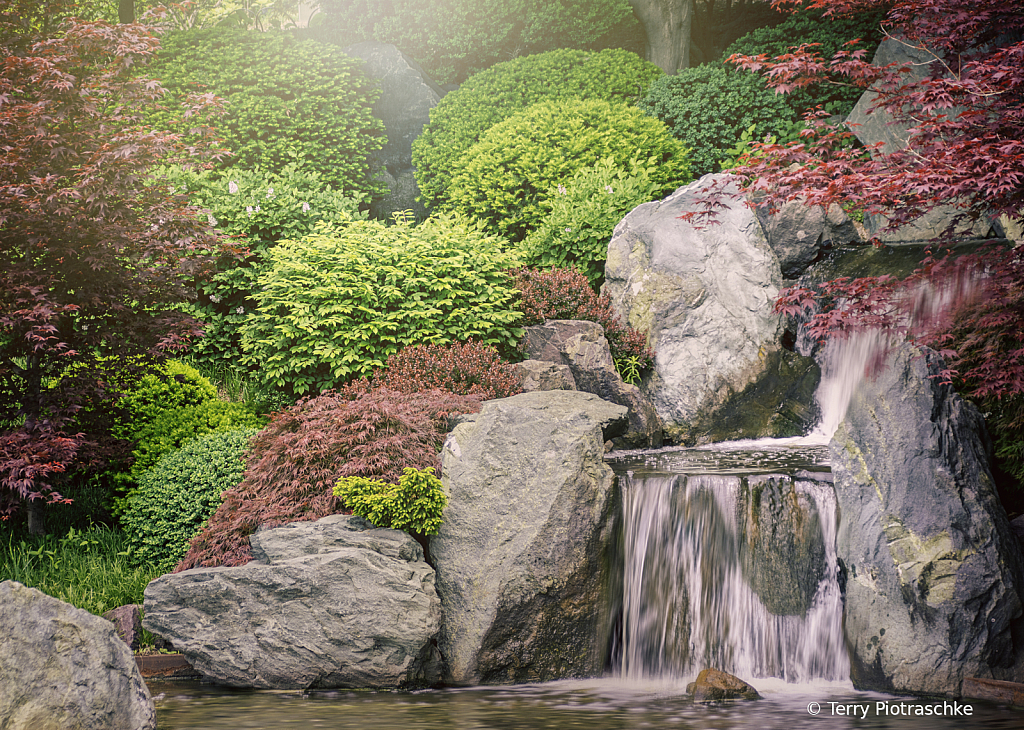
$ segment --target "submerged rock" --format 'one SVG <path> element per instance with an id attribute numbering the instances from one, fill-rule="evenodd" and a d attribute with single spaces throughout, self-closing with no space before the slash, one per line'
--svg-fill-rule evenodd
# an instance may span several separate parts
<path id="1" fill-rule="evenodd" d="M 761 697 L 754 687 L 731 674 L 712 668 L 706 668 L 700 672 L 695 682 L 688 684 L 686 691 L 691 694 L 695 702 L 709 702 L 736 699 L 760 699 Z"/>
<path id="2" fill-rule="evenodd" d="M 841 517 L 836 548 L 846 571 L 845 628 L 853 682 L 859 689 L 959 695 L 966 676 L 1020 681 L 1024 632 L 1021 591 L 1024 586 L 1021 552 L 996 495 L 989 469 L 984 423 L 980 413 L 938 378 L 942 360 L 932 351 L 903 345 L 892 354 L 886 371 L 861 385 L 830 445 L 835 488 Z"/>
<path id="3" fill-rule="evenodd" d="M 145 628 L 169 640 L 209 680 L 231 686 L 265 688 L 323 688 L 338 687 L 403 688 L 433 684 L 439 677 L 435 640 L 441 608 L 434 585 L 434 570 L 425 562 L 421 546 L 405 532 L 377 528 L 361 517 L 336 515 L 313 522 L 302 522 L 257 532 L 250 537 L 255 561 L 240 567 L 198 568 L 164 576 L 150 583 L 145 592 Z"/>
<path id="4" fill-rule="evenodd" d="M 152 699 L 127 645 L 119 638 L 111 622 L 13 581 L 5 581 L 0 584 L 0 688 L 0 726 L 7 730 L 149 730 L 156 727 L 155 710 Z"/>
<path id="5" fill-rule="evenodd" d="M 603 670 L 612 627 L 611 600 L 612 567 L 610 553 L 616 532 L 613 522 L 617 507 L 613 473 L 603 460 L 604 442 L 626 428 L 626 409 L 584 392 L 548 390 L 485 402 L 479 414 L 464 416 L 447 439 L 442 452 L 442 477 L 449 499 L 440 531 L 430 541 L 443 615 L 439 646 L 448 666 L 447 681 L 454 684 L 511 683 L 597 675 Z"/>

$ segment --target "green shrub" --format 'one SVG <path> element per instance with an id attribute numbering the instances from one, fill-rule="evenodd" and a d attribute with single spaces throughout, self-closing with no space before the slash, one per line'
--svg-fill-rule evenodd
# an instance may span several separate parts
<path id="1" fill-rule="evenodd" d="M 267 417 L 255 414 L 246 404 L 213 400 L 197 405 L 165 410 L 137 433 L 137 446 L 133 453 L 134 461 L 131 471 L 132 478 L 138 480 L 142 473 L 153 467 L 165 455 L 181 447 L 189 439 L 211 432 L 247 428 L 261 428 L 266 425 Z"/>
<path id="2" fill-rule="evenodd" d="M 187 441 L 181 448 L 166 455 L 154 466 L 139 477 L 139 486 L 128 499 L 122 519 L 122 524 L 131 546 L 133 558 L 141 564 L 155 566 L 168 570 L 186 554 L 189 541 L 199 532 L 220 504 L 222 493 L 240 483 L 245 469 L 245 457 L 251 440 L 259 430 L 255 428 L 209 433 Z"/>
<path id="3" fill-rule="evenodd" d="M 462 155 L 491 127 L 532 104 L 546 100 L 570 98 L 597 99 L 634 103 L 641 98 L 652 81 L 662 75 L 661 69 L 630 52 L 616 49 L 597 52 L 574 50 L 558 50 L 520 58 L 498 64 L 469 78 L 459 89 L 446 95 L 430 113 L 430 122 L 413 144 L 413 161 L 422 198 L 428 204 L 436 206 L 446 201 L 448 185 L 459 168 Z"/>
<path id="4" fill-rule="evenodd" d="M 321 391 L 384 366 L 388 358 L 406 346 L 425 343 L 441 344 L 472 339 L 500 347 L 511 347 L 519 333 L 515 329 L 518 314 L 511 308 L 514 292 L 504 271 L 513 260 L 499 249 L 499 242 L 461 219 L 443 216 L 413 226 L 405 219 L 391 226 L 375 221 L 357 221 L 338 231 L 280 243 L 268 252 L 269 264 L 254 295 L 259 309 L 249 316 L 242 333 L 247 360 L 267 383 L 296 394 Z"/>
<path id="5" fill-rule="evenodd" d="M 364 517 L 378 527 L 397 529 L 425 535 L 436 534 L 440 526 L 447 499 L 440 481 L 430 468 L 422 470 L 406 468 L 397 485 L 361 477 L 346 477 L 339 480 L 333 491 L 354 514 Z"/>
<path id="6" fill-rule="evenodd" d="M 248 31 L 236 28 L 220 27 L 204 30 L 171 33 L 164 38 L 156 61 L 149 67 L 148 74 L 161 80 L 167 95 L 164 105 L 169 110 L 190 92 L 205 89 L 225 99 L 227 107 L 217 127 L 226 147 L 234 154 L 223 164 L 244 169 L 280 170 L 294 162 L 302 170 L 319 172 L 332 187 L 366 201 L 379 187 L 370 181 L 370 154 L 383 145 L 383 126 L 371 115 L 371 106 L 380 93 L 360 69 L 361 61 L 349 57 L 334 45 L 298 40 L 288 33 Z M 146 120 L 157 128 L 170 128 L 170 111 L 154 113 Z"/>
<path id="7" fill-rule="evenodd" d="M 335 33 L 341 32 L 348 41 L 375 40 L 393 44 L 417 60 L 438 83 L 462 82 L 473 71 L 489 67 L 504 59 L 560 48 L 582 48 L 597 43 L 618 25 L 626 21 L 636 24 L 627 0 L 361 0 L 321 0 L 320 5 L 325 17 L 325 26 Z"/>
<path id="8" fill-rule="evenodd" d="M 216 389 L 211 382 L 191 366 L 176 360 L 168 360 L 164 365 L 160 374 L 146 374 L 128 387 L 118 403 L 126 412 L 126 419 L 118 425 L 115 435 L 133 441 L 137 439 L 138 433 L 165 411 L 202 404 L 217 397 Z"/>
<path id="9" fill-rule="evenodd" d="M 624 165 L 635 159 L 653 170 L 651 177 L 656 193 L 667 192 L 690 179 L 686 151 L 661 123 L 624 104 L 595 100 L 569 100 L 539 102 L 492 127 L 461 158 L 460 169 L 452 179 L 446 206 L 484 222 L 491 231 L 519 241 L 544 218 L 543 204 L 550 190 L 571 180 L 577 172 L 607 157 Z"/>
<path id="10" fill-rule="evenodd" d="M 261 270 L 264 252 L 280 239 L 301 237 L 312 233 L 319 224 L 338 228 L 353 220 L 365 219 L 367 214 L 359 211 L 356 199 L 332 188 L 318 171 L 302 171 L 292 162 L 275 173 L 239 169 L 195 172 L 172 168 L 161 171 L 160 184 L 188 193 L 190 202 L 200 208 L 211 224 L 238 240 L 250 252 L 242 257 L 228 257 L 218 262 L 214 270 L 197 283 L 198 298 L 182 307 L 204 324 L 204 335 L 192 345 L 191 356 L 195 363 L 216 368 L 237 368 L 241 357 L 239 328 L 245 319 L 245 313 L 255 308 L 250 294 Z"/>
<path id="11" fill-rule="evenodd" d="M 755 139 L 775 134 L 783 142 L 799 119 L 782 96 L 767 88 L 763 79 L 752 73 L 717 63 L 710 63 L 683 70 L 674 75 L 661 77 L 652 84 L 640 107 L 649 114 L 663 121 L 675 136 L 689 148 L 693 172 L 698 177 L 719 170 L 718 162 L 739 142 L 744 131 L 753 126 Z"/>
<path id="12" fill-rule="evenodd" d="M 596 289 L 604 277 L 604 268 L 609 240 L 615 227 L 626 214 L 639 205 L 657 197 L 657 187 L 652 180 L 655 170 L 632 160 L 624 166 L 619 166 L 609 157 L 594 166 L 582 169 L 567 183 L 548 191 L 543 205 L 550 210 L 537 228 L 525 238 L 519 248 L 521 260 L 525 265 L 542 268 L 576 268 L 583 272 Z"/>

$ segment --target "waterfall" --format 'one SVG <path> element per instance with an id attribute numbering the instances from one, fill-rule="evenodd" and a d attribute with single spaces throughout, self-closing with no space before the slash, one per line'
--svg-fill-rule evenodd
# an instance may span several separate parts
<path id="1" fill-rule="evenodd" d="M 848 679 L 849 664 L 842 637 L 842 603 L 835 546 L 836 514 L 835 499 L 830 484 L 775 475 L 656 474 L 624 477 L 625 561 L 621 658 L 621 675 L 628 679 L 685 677 L 709 665 L 743 677 L 780 677 L 789 682 Z M 821 578 L 806 592 L 809 605 L 788 607 L 788 614 L 772 613 L 751 584 L 761 578 L 760 593 L 772 592 L 771 584 L 788 578 L 759 567 L 751 543 L 776 528 L 759 522 L 753 502 L 766 500 L 803 505 L 797 520 L 811 521 L 823 554 Z"/>

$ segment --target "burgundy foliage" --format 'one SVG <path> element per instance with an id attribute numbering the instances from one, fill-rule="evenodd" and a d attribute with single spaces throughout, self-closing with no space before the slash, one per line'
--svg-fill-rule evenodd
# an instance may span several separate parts
<path id="1" fill-rule="evenodd" d="M 100 435 L 75 430 L 74 416 L 83 404 L 103 397 L 107 385 L 94 357 L 106 354 L 147 368 L 200 333 L 194 322 L 172 310 L 188 293 L 187 281 L 199 272 L 201 254 L 218 248 L 220 242 L 187 205 L 185 195 L 173 195 L 147 177 L 154 164 L 201 159 L 215 153 L 204 119 L 217 105 L 211 96 L 195 97 L 183 111 L 179 129 L 207 133 L 205 147 L 184 147 L 179 134 L 148 129 L 140 123 L 140 109 L 160 102 L 160 84 L 136 74 L 154 55 L 159 42 L 145 25 L 112 25 L 67 19 L 54 26 L 71 2 L 34 3 L 16 0 L 0 11 L 0 255 L 0 513 L 8 514 L 26 499 L 30 506 L 62 500 L 55 479 L 64 472 L 98 461 Z M 56 389 L 50 387 L 70 365 L 78 363 L 75 374 Z"/>
<path id="2" fill-rule="evenodd" d="M 254 439 L 244 480 L 239 486 L 224 493 L 224 501 L 202 532 L 192 541 L 189 552 L 174 571 L 203 566 L 240 565 L 251 560 L 249 537 L 259 526 L 271 527 L 297 521 L 309 521 L 345 511 L 331 491 L 339 478 L 357 476 L 397 483 L 405 467 L 439 470 L 439 454 L 452 415 L 479 411 L 481 396 L 457 395 L 439 390 L 412 393 L 370 388 L 364 380 L 341 392 L 329 392 L 299 401 L 294 407 L 274 415 L 270 424 Z"/>
<path id="3" fill-rule="evenodd" d="M 515 365 L 502 359 L 494 348 L 472 341 L 445 345 L 428 344 L 408 347 L 389 357 L 386 369 L 374 374 L 372 387 L 409 393 L 438 389 L 460 395 L 477 395 L 484 399 L 505 398 L 521 392 L 521 378 Z"/>

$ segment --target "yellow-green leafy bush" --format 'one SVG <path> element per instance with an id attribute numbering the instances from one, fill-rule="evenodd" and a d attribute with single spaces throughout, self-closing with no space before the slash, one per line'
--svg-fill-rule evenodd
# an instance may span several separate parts
<path id="1" fill-rule="evenodd" d="M 345 477 L 339 480 L 333 492 L 354 514 L 364 517 L 378 527 L 397 529 L 427 535 L 436 534 L 441 524 L 443 510 L 447 501 L 441 482 L 431 469 L 418 470 L 407 466 L 397 485 L 363 477 Z"/>
<path id="2" fill-rule="evenodd" d="M 463 155 L 448 192 L 448 207 L 484 222 L 490 231 L 519 241 L 545 218 L 544 204 L 551 190 L 572 180 L 579 171 L 609 157 L 617 164 L 624 165 L 635 159 L 652 170 L 650 177 L 657 193 L 669 191 L 690 180 L 690 169 L 686 150 L 662 123 L 627 105 L 594 99 L 590 100 L 567 99 L 537 103 L 492 127 Z"/>

